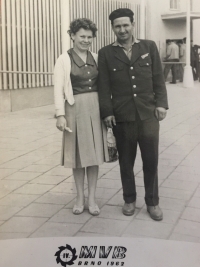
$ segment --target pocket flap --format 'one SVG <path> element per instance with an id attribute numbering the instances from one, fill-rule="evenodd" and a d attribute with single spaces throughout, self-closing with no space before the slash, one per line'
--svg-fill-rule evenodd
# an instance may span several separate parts
<path id="1" fill-rule="evenodd" d="M 149 58 L 147 59 L 140 60 L 139 65 L 142 66 L 150 66 L 152 63 L 150 59 Z"/>

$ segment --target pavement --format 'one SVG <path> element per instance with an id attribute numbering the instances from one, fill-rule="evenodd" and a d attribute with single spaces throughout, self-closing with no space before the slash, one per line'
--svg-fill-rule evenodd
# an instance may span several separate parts
<path id="1" fill-rule="evenodd" d="M 176 240 L 200 243 L 200 127 L 200 83 L 196 82 L 194 88 L 187 89 L 182 87 L 181 83 L 175 84 L 167 84 L 170 108 L 166 119 L 161 122 L 160 135 L 159 182 L 160 205 L 163 210 L 164 216 L 163 221 L 157 222 L 150 219 L 145 207 L 142 165 L 139 149 L 134 170 L 136 175 L 137 197 L 136 211 L 134 216 L 124 216 L 121 211 L 123 203 L 122 193 L 118 162 L 112 163 L 106 163 L 100 166 L 100 171 L 96 194 L 98 204 L 101 208 L 101 215 L 94 217 L 89 214 L 87 208 L 87 200 L 85 212 L 79 216 L 71 214 L 76 196 L 76 191 L 71 169 L 67 169 L 60 166 L 60 151 L 62 139 L 62 133 L 55 128 L 54 105 L 45 106 L 9 113 L 0 113 L 0 239 L 34 238 L 39 237 L 60 237 L 73 236 L 98 237 L 103 236 L 152 238 L 168 240 Z M 85 194 L 87 198 L 87 181 L 85 181 Z"/>

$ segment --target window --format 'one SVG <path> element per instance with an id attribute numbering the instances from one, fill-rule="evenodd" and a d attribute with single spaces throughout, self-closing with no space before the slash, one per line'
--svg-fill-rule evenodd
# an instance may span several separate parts
<path id="1" fill-rule="evenodd" d="M 180 0 L 170 0 L 170 9 L 172 10 L 176 10 L 180 9 Z"/>

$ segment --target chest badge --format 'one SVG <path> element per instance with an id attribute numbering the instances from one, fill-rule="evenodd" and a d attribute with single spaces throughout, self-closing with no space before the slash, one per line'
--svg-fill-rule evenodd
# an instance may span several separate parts
<path id="1" fill-rule="evenodd" d="M 150 53 L 147 53 L 141 56 L 143 60 L 145 58 L 149 55 L 149 54 Z"/>

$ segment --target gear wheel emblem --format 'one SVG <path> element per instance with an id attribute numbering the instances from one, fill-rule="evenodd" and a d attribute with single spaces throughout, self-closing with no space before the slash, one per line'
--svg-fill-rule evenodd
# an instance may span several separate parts
<path id="1" fill-rule="evenodd" d="M 75 260 L 77 259 L 76 251 L 75 247 L 73 250 L 72 247 L 70 245 L 66 244 L 66 247 L 63 246 L 59 247 L 59 249 L 55 254 L 54 256 L 58 257 L 56 259 L 58 265 L 59 263 L 64 267 L 71 265 L 73 265 Z"/>

